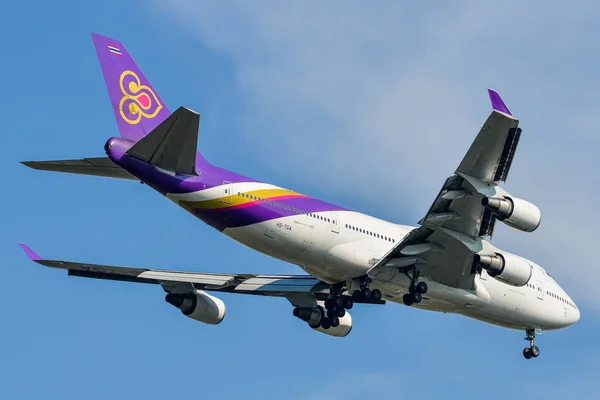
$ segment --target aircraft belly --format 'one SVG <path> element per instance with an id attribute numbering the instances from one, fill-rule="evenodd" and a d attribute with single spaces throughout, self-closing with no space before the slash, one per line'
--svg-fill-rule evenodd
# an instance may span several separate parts
<path id="1" fill-rule="evenodd" d="M 242 227 L 225 229 L 223 233 L 237 241 L 253 249 L 278 259 L 291 263 L 319 267 L 322 263 L 322 256 L 320 252 L 321 244 L 319 240 L 316 227 L 305 223 L 298 216 L 289 216 Z"/>

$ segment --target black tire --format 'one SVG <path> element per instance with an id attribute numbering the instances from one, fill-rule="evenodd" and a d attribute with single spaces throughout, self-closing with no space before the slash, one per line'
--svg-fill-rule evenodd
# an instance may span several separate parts
<path id="1" fill-rule="evenodd" d="M 344 309 L 348 310 L 352 309 L 353 305 L 353 299 L 349 297 L 345 297 L 343 303 L 343 305 Z"/>
<path id="2" fill-rule="evenodd" d="M 322 322 L 321 323 L 321 328 L 325 330 L 327 330 L 331 328 L 331 324 L 328 318 L 324 318 Z"/>
<path id="3" fill-rule="evenodd" d="M 362 291 L 358 290 L 355 290 L 352 294 L 352 299 L 355 301 L 359 301 L 363 299 L 363 296 Z"/>
<path id="4" fill-rule="evenodd" d="M 417 292 L 416 292 L 412 295 L 414 303 L 417 304 L 421 302 L 422 301 L 422 297 L 421 293 Z"/>
<path id="5" fill-rule="evenodd" d="M 333 299 L 333 303 L 335 306 L 335 308 L 342 308 L 343 306 L 343 300 L 341 296 L 335 296 Z"/>
<path id="6" fill-rule="evenodd" d="M 362 290 L 363 298 L 368 301 L 371 299 L 371 290 L 368 288 L 366 288 Z"/>
<path id="7" fill-rule="evenodd" d="M 523 352 L 523 356 L 527 359 L 531 359 L 532 357 L 531 350 L 528 346 L 527 348 L 524 348 Z"/>
<path id="8" fill-rule="evenodd" d="M 373 289 L 371 292 L 371 298 L 370 298 L 372 302 L 377 302 L 381 300 L 382 296 L 382 294 L 380 290 L 378 289 Z"/>
<path id="9" fill-rule="evenodd" d="M 333 315 L 329 317 L 329 321 L 332 327 L 336 328 L 335 327 L 339 326 L 340 320 L 339 322 L 339 317 Z"/>
<path id="10" fill-rule="evenodd" d="M 415 292 L 415 285 L 412 283 L 410 284 L 408 289 L 410 294 L 416 293 Z"/>
<path id="11" fill-rule="evenodd" d="M 344 317 L 346 313 L 346 310 L 344 308 L 340 308 L 336 310 L 336 315 L 340 318 Z"/>
<path id="12" fill-rule="evenodd" d="M 332 310 L 334 308 L 333 299 L 328 297 L 328 298 L 325 299 L 324 304 L 326 309 L 328 310 Z"/>
<path id="13" fill-rule="evenodd" d="M 422 281 L 420 282 L 418 282 L 416 286 L 416 291 L 422 294 L 423 294 L 427 293 L 428 289 L 428 287 L 426 283 Z"/>
<path id="14" fill-rule="evenodd" d="M 403 297 L 403 301 L 406 306 L 410 306 L 414 303 L 413 298 L 413 297 L 410 293 L 406 293 Z"/>
<path id="15" fill-rule="evenodd" d="M 531 356 L 535 358 L 539 356 L 540 355 L 540 351 L 538 347 L 536 346 L 532 346 L 530 349 Z"/>

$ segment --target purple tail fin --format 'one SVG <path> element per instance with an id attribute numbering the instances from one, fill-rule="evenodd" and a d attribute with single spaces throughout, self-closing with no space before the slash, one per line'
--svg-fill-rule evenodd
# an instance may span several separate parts
<path id="1" fill-rule="evenodd" d="M 126 139 L 136 141 L 148 134 L 171 114 L 168 108 L 120 41 L 92 33 L 93 40 L 107 87 L 121 136 Z"/>

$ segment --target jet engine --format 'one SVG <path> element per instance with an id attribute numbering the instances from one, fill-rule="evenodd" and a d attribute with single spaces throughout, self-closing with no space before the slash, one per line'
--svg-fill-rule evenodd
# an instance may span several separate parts
<path id="1" fill-rule="evenodd" d="M 325 309 L 320 306 L 315 307 L 298 307 L 294 309 L 293 315 L 306 322 L 312 329 L 325 334 L 336 337 L 344 337 L 348 335 L 352 329 L 352 318 L 349 312 L 346 311 L 343 317 L 339 317 L 339 325 L 335 327 L 332 326 L 328 323 Z M 326 329 L 323 325 L 327 326 Z"/>
<path id="2" fill-rule="evenodd" d="M 224 302 L 218 298 L 200 290 L 198 290 L 194 293 L 179 294 L 175 293 L 168 293 L 165 299 L 168 303 L 180 309 L 183 314 L 188 317 L 201 322 L 214 325 L 219 324 L 225 316 L 226 310 Z"/>
<path id="3" fill-rule="evenodd" d="M 474 262 L 486 270 L 490 276 L 494 277 L 510 285 L 519 287 L 527 284 L 531 277 L 532 273 L 532 267 L 527 260 L 509 253 L 496 253 L 492 255 L 485 255 L 475 254 L 474 258 Z"/>
<path id="4" fill-rule="evenodd" d="M 527 201 L 514 197 L 505 196 L 503 197 L 484 197 L 482 200 L 482 205 L 494 213 L 498 220 L 511 227 L 526 232 L 532 232 L 541 224 L 541 213 L 538 207 Z"/>

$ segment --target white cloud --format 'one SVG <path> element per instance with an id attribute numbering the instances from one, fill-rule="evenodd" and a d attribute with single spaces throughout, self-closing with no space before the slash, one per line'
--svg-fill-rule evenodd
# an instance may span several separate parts
<path id="1" fill-rule="evenodd" d="M 598 307 L 600 294 L 592 285 L 600 276 L 600 269 L 590 264 L 589 249 L 595 245 L 595 199 L 599 194 L 595 149 L 600 143 L 595 130 L 598 125 L 598 58 L 590 51 L 596 47 L 598 8 L 591 0 L 574 3 L 538 1 L 530 2 L 506 1 L 494 6 L 480 1 L 446 2 L 407 5 L 399 2 L 263 2 L 225 1 L 209 3 L 186 0 L 172 0 L 157 3 L 212 49 L 229 55 L 236 65 L 238 82 L 248 103 L 243 123 L 248 129 L 248 138 L 273 170 L 285 162 L 294 178 L 306 177 L 317 186 L 328 185 L 340 194 L 362 197 L 387 216 L 398 215 L 398 209 L 412 208 L 410 218 L 420 219 L 446 177 L 452 173 L 489 112 L 485 89 L 490 85 L 500 91 L 513 112 L 520 117 L 524 133 L 506 189 L 539 205 L 545 217 L 541 228 L 530 236 L 500 228 L 495 243 L 540 262 L 567 287 L 574 299 Z M 580 273 L 589 275 L 582 281 Z"/>

